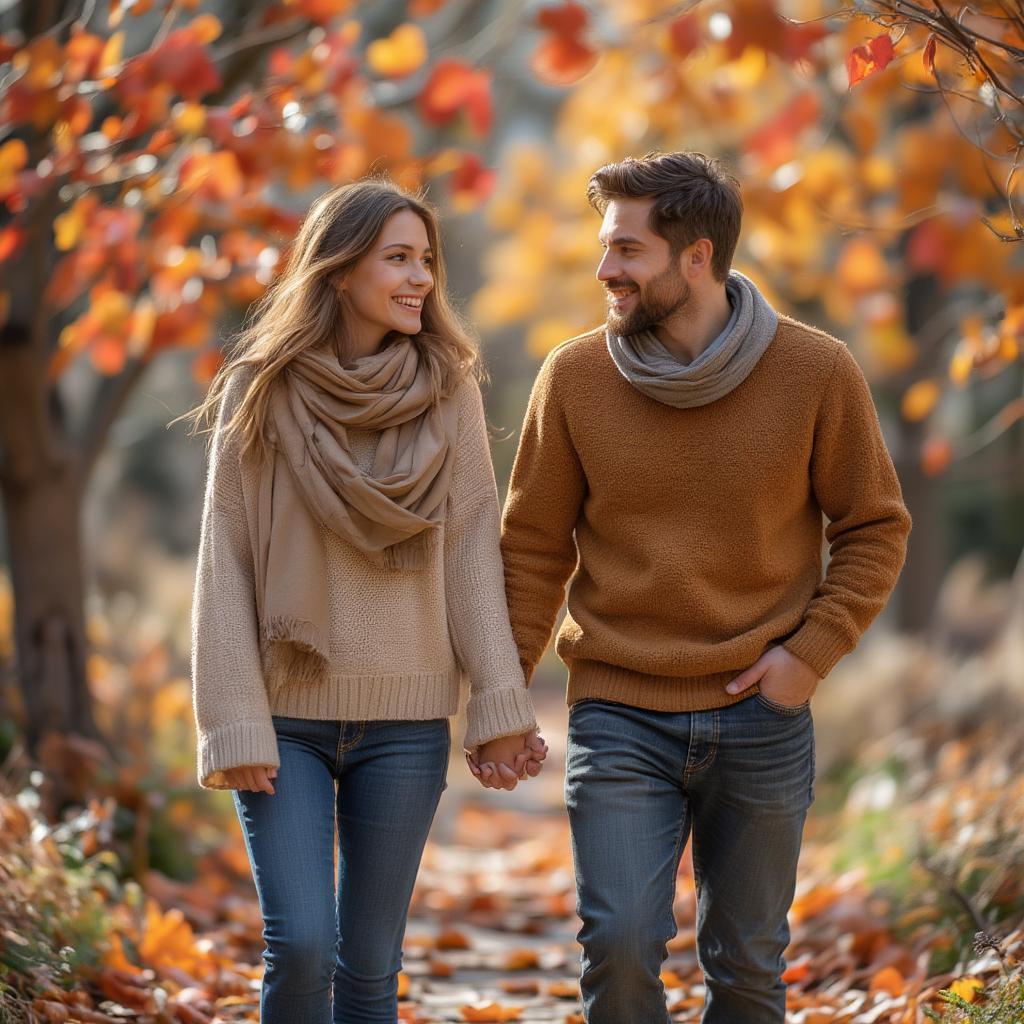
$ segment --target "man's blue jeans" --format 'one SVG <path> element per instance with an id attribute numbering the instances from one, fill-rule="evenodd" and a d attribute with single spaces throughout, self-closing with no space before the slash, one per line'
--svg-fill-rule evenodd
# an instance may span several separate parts
<path id="1" fill-rule="evenodd" d="M 782 1024 L 785 1008 L 784 951 L 789 941 L 787 914 L 794 895 L 797 862 L 806 812 L 813 799 L 814 737 L 809 705 L 788 709 L 757 694 L 725 708 L 685 713 L 655 712 L 603 701 L 583 700 L 570 711 L 566 790 L 576 870 L 583 951 L 581 988 L 587 1024 L 665 1024 L 669 1019 L 660 973 L 668 940 L 676 934 L 673 910 L 678 863 L 691 830 L 697 899 L 696 942 L 706 985 L 703 1024 Z"/>
<path id="2" fill-rule="evenodd" d="M 424 845 L 445 782 L 450 741 L 449 721 L 321 721 L 274 716 L 281 762 L 273 795 L 235 790 L 234 801 L 244 834 L 264 922 L 265 970 L 261 996 L 261 1022 L 271 1024 L 394 1024 L 397 1016 L 397 976 L 401 966 L 401 948 L 412 891 Z M 334 829 L 339 837 L 337 883 L 334 876 Z"/>

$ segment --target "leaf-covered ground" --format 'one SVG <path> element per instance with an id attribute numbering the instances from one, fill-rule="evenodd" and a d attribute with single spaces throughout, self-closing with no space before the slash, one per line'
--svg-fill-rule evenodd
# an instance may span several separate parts
<path id="1" fill-rule="evenodd" d="M 1013 970 L 1024 947 L 1024 845 L 1018 824 L 1024 817 L 1023 739 L 1005 726 L 1009 709 L 994 708 L 973 720 L 930 717 L 867 745 L 857 765 L 837 766 L 818 784 L 818 802 L 805 839 L 788 956 L 789 1020 L 795 1024 L 923 1021 L 925 1007 L 939 1007 L 938 991 L 949 986 L 977 1006 L 986 1000 L 985 988 Z M 20 793 L 0 800 L 0 1021 L 129 1021 L 192 1024 L 257 1020 L 262 925 L 236 823 L 227 816 L 191 821 L 198 857 L 191 882 L 175 881 L 152 866 L 141 872 L 141 884 L 123 879 L 125 808 L 113 794 L 92 800 L 57 826 L 45 825 L 35 804 L 46 784 L 37 775 Z M 544 775 L 510 794 L 483 792 L 456 761 L 421 871 L 407 935 L 401 1009 L 403 1021 L 575 1021 L 579 1017 L 575 901 L 568 831 L 561 803 L 561 731 L 551 728 L 552 755 Z M 692 936 L 695 900 L 689 857 L 681 865 L 675 910 L 679 928 L 663 972 L 673 1020 L 698 1020 L 703 992 Z M 971 950 L 972 935 L 982 927 L 998 935 L 999 947 Z M 136 814 L 134 835 L 156 823 Z"/>

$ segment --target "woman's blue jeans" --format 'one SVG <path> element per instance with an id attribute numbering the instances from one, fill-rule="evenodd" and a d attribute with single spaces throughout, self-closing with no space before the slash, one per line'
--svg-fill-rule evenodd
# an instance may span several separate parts
<path id="1" fill-rule="evenodd" d="M 261 995 L 262 1024 L 394 1024 L 397 1016 L 397 979 L 409 903 L 426 838 L 445 782 L 450 743 L 449 720 L 409 721 L 323 721 L 274 716 L 281 763 L 272 794 L 235 790 L 233 799 L 243 830 L 264 923 L 265 969 Z M 337 880 L 334 874 L 334 832 L 338 835 Z"/>
<path id="2" fill-rule="evenodd" d="M 697 894 L 696 943 L 706 987 L 702 1024 L 782 1024 L 785 1012 L 784 951 L 789 941 L 787 914 L 793 899 L 803 824 L 813 798 L 814 734 L 809 705 L 789 709 L 757 694 L 725 708 L 685 713 L 655 712 L 593 699 L 575 703 L 570 712 L 566 789 L 576 869 L 583 952 L 581 988 L 587 1024 L 664 1024 L 669 1021 L 660 973 L 668 942 L 676 933 L 673 908 L 678 862 L 690 832 Z"/>

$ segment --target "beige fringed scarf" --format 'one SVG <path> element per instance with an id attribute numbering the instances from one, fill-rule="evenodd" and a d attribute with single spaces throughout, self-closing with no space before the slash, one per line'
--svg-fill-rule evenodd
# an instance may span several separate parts
<path id="1" fill-rule="evenodd" d="M 260 478 L 257 519 L 256 591 L 263 638 L 268 644 L 267 680 L 272 694 L 286 683 L 310 684 L 324 680 L 328 657 L 329 607 L 321 524 L 361 550 L 376 565 L 393 569 L 419 569 L 425 565 L 432 531 L 442 522 L 451 477 L 458 411 L 450 399 L 433 402 L 428 373 L 413 342 L 406 337 L 377 353 L 342 367 L 334 353 L 308 349 L 290 362 L 271 398 L 272 445 Z M 348 428 L 381 432 L 370 473 L 364 473 L 354 461 L 347 439 Z"/>

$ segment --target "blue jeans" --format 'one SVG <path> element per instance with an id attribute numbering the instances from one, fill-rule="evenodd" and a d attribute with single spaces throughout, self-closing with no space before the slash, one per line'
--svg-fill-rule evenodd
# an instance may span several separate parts
<path id="1" fill-rule="evenodd" d="M 685 713 L 656 712 L 597 700 L 578 701 L 570 711 L 566 787 L 582 927 L 578 936 L 583 948 L 581 988 L 587 1024 L 664 1024 L 669 1021 L 660 973 L 668 942 L 676 933 L 673 909 L 678 863 L 691 830 L 697 900 L 696 943 L 706 987 L 702 1024 L 782 1024 L 785 1008 L 784 951 L 789 941 L 787 914 L 794 895 L 797 862 L 806 812 L 813 799 L 814 735 L 809 705 L 788 709 L 757 694 L 725 708 Z"/>
<path id="2" fill-rule="evenodd" d="M 234 801 L 244 835 L 264 923 L 265 971 L 261 994 L 262 1024 L 394 1024 L 397 1016 L 397 978 L 408 908 L 423 848 L 446 778 L 450 739 L 448 719 L 421 721 L 323 721 L 274 716 L 281 763 L 274 785 L 276 795 L 235 790 Z M 338 834 L 337 883 L 334 877 L 334 835 Z"/>

